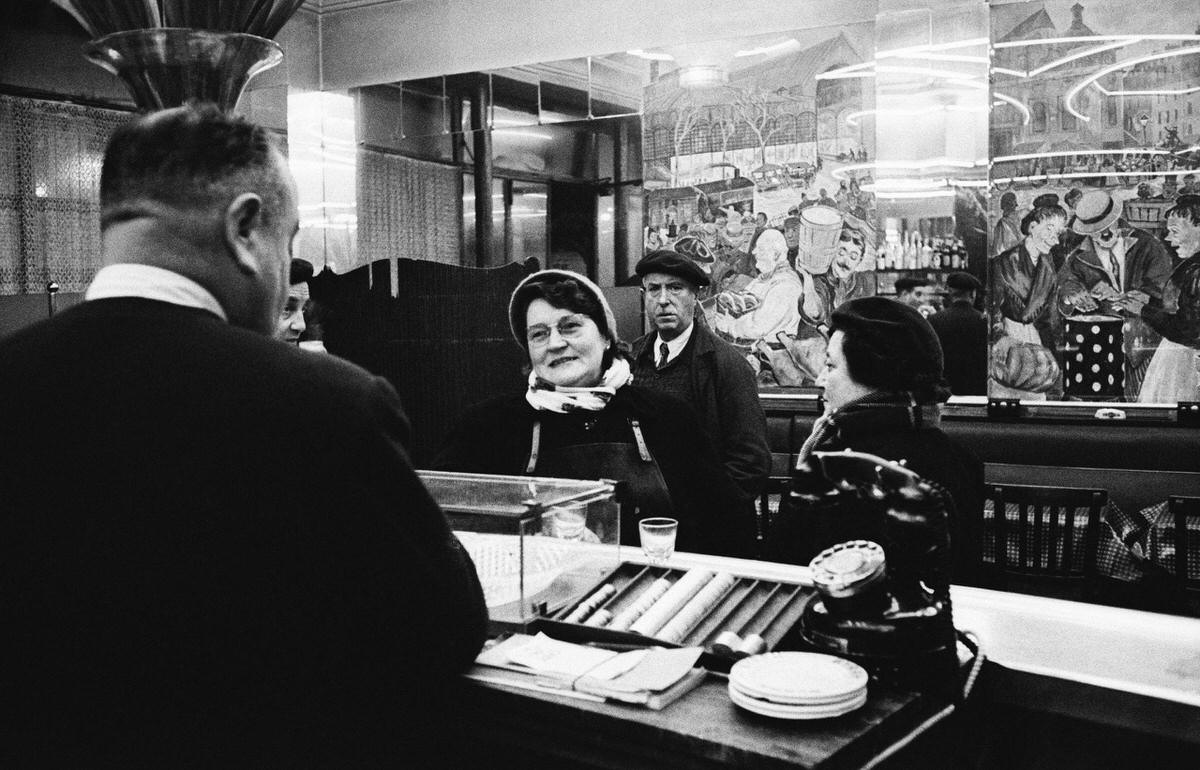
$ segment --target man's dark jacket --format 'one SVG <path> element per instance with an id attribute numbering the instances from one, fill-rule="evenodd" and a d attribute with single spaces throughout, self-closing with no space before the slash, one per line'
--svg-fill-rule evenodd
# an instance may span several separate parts
<path id="1" fill-rule="evenodd" d="M 729 475 L 750 500 L 757 498 L 770 474 L 771 453 L 766 436 L 766 421 L 753 371 L 741 353 L 728 343 L 720 339 L 701 322 L 696 321 L 688 345 L 692 346 L 693 354 L 690 376 L 691 404 L 701 418 L 703 428 L 712 440 Z M 632 349 L 635 382 L 643 383 L 638 373 L 655 367 L 655 354 L 652 349 L 657 333 L 653 332 L 634 341 Z"/>
<path id="2" fill-rule="evenodd" d="M 970 301 L 963 299 L 954 301 L 945 309 L 933 315 L 928 319 L 939 339 L 943 352 L 945 377 L 953 395 L 986 395 L 987 365 L 988 358 L 987 339 L 988 326 L 984 315 L 973 307 Z"/>
<path id="3" fill-rule="evenodd" d="M 89 301 L 0 342 L 0 622 L 5 639 L 0 679 L 6 710 L 0 767 L 353 767 L 404 764 L 441 724 L 436 696 L 469 664 L 484 639 L 486 612 L 472 564 L 413 470 L 407 457 L 408 424 L 391 385 L 336 357 L 311 354 L 225 323 L 209 312 L 144 299 L 124 298 Z"/>

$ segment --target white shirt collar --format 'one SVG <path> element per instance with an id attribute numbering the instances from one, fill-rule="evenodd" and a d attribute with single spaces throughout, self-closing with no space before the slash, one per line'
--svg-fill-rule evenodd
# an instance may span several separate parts
<path id="1" fill-rule="evenodd" d="M 663 340 L 661 336 L 656 335 L 655 352 L 655 361 L 657 362 L 658 356 L 657 352 L 663 342 L 667 342 L 668 352 L 667 362 L 674 360 L 683 350 L 689 341 L 695 326 L 694 318 L 685 331 L 672 340 L 669 341 Z"/>
<path id="2" fill-rule="evenodd" d="M 103 267 L 99 270 L 85 293 L 85 301 L 110 298 L 133 297 L 149 299 L 208 311 L 228 322 L 227 315 L 215 297 L 206 289 L 191 279 L 167 269 L 141 264 L 114 264 Z"/>

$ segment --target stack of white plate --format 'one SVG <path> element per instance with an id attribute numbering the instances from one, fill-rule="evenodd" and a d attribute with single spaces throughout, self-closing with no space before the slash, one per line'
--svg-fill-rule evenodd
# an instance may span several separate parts
<path id="1" fill-rule="evenodd" d="M 800 652 L 775 652 L 746 658 L 733 665 L 729 675 L 729 695 L 736 705 L 754 713 L 781 719 L 818 719 L 836 717 L 859 708 L 867 701 L 868 673 L 855 663 L 830 655 Z"/>

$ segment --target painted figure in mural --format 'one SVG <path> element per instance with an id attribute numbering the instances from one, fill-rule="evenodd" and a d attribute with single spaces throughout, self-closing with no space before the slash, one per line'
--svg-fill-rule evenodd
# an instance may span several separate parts
<path id="1" fill-rule="evenodd" d="M 717 264 L 713 253 L 701 239 L 691 235 L 687 235 L 678 239 L 673 245 L 673 251 L 689 260 L 706 276 L 705 281 L 697 283 L 696 292 L 700 299 L 707 298 L 710 294 L 710 286 Z"/>
<path id="2" fill-rule="evenodd" d="M 1020 229 L 1021 217 L 1017 209 L 1017 198 L 1015 193 L 1010 191 L 1003 194 L 1000 201 L 1001 215 L 993 229 L 992 238 L 989 245 L 991 255 L 997 255 L 1012 248 L 1023 239 Z"/>
<path id="3" fill-rule="evenodd" d="M 1083 191 L 1077 187 L 1073 187 L 1064 194 L 1063 201 L 1068 213 L 1068 220 L 1067 225 L 1060 237 L 1058 246 L 1051 251 L 1056 270 L 1060 270 L 1070 254 L 1081 245 L 1084 238 L 1074 231 L 1073 227 L 1076 220 L 1076 215 L 1075 211 L 1079 201 L 1083 195 Z"/>
<path id="4" fill-rule="evenodd" d="M 1061 295 L 1061 310 L 1066 315 L 1095 313 L 1117 315 L 1116 302 L 1133 290 L 1145 295 L 1149 303 L 1160 307 L 1163 288 L 1171 271 L 1171 258 L 1162 243 L 1149 233 L 1131 226 L 1122 218 L 1123 202 L 1104 190 L 1085 192 L 1076 207 L 1075 232 L 1084 237 L 1078 248 L 1069 255 L 1060 273 Z M 1129 400 L 1137 400 L 1148 364 L 1161 336 L 1139 317 L 1129 317 L 1123 329 L 1125 362 L 1124 395 Z"/>
<path id="5" fill-rule="evenodd" d="M 866 246 L 870 240 L 865 223 L 855 220 L 859 224 L 851 224 L 851 220 L 847 220 L 840 233 L 835 256 L 827 271 L 820 274 L 806 274 L 804 301 L 801 308 L 802 321 L 816 329 L 827 330 L 833 310 L 846 301 L 873 293 L 865 274 L 859 270 L 866 256 Z"/>
<path id="6" fill-rule="evenodd" d="M 1200 400 L 1200 270 L 1200 195 L 1182 195 L 1166 213 L 1168 240 L 1182 259 L 1174 269 L 1164 287 L 1161 306 L 1152 305 L 1148 294 L 1135 290 L 1114 303 L 1121 311 L 1141 318 L 1163 337 L 1147 369 L 1138 398 L 1141 402 L 1170 403 Z"/>
<path id="7" fill-rule="evenodd" d="M 988 304 L 991 329 L 991 384 L 988 395 L 1017 398 L 1045 398 L 1046 393 L 1058 387 L 1060 370 L 1055 354 L 1060 332 L 1057 278 L 1049 256 L 1067 222 L 1067 213 L 1060 205 L 1037 206 L 1022 218 L 1019 228 L 1024 240 L 992 259 L 989 264 L 991 296 Z"/>
<path id="8" fill-rule="evenodd" d="M 774 340 L 776 332 L 795 333 L 800 320 L 799 309 L 804 287 L 800 276 L 787 262 L 787 246 L 783 234 L 772 229 L 763 233 L 757 241 L 754 254 L 758 275 L 740 292 L 724 292 L 717 295 L 714 328 L 728 341 L 747 350 L 760 340 Z"/>
<path id="9" fill-rule="evenodd" d="M 634 384 L 678 396 L 694 408 L 730 476 L 744 493 L 745 517 L 754 520 L 754 504 L 770 473 L 771 454 L 767 443 L 765 415 L 759 399 L 754 371 L 738 350 L 715 335 L 704 323 L 696 323 L 698 309 L 697 290 L 710 280 L 690 259 L 665 248 L 642 257 L 634 271 L 641 279 L 645 315 L 654 330 L 633 342 L 631 354 Z"/>

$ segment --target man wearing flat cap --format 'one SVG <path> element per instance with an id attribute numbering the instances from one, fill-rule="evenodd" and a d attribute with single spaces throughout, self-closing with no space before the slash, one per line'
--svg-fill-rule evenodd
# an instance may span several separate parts
<path id="1" fill-rule="evenodd" d="M 1084 193 L 1077 203 L 1072 229 L 1084 239 L 1067 258 L 1060 274 L 1060 300 L 1064 315 L 1098 313 L 1118 315 L 1117 305 L 1131 292 L 1142 292 L 1154 306 L 1161 305 L 1162 292 L 1172 268 L 1171 257 L 1159 240 L 1149 233 L 1130 225 L 1123 217 L 1123 202 L 1106 191 L 1097 190 Z M 1124 331 L 1125 375 L 1124 392 L 1128 401 L 1137 399 L 1147 367 L 1160 338 L 1141 318 L 1132 317 L 1127 320 Z"/>
<path id="2" fill-rule="evenodd" d="M 694 262 L 674 251 L 663 249 L 648 253 L 634 269 L 642 281 L 645 314 L 654 330 L 635 341 L 632 348 L 635 383 L 671 393 L 690 403 L 700 416 L 728 472 L 746 495 L 746 515 L 753 515 L 753 502 L 761 491 L 770 472 L 771 453 L 767 443 L 765 415 L 760 402 L 753 370 L 740 352 L 697 321 L 697 290 L 710 282 L 708 276 Z"/>
<path id="3" fill-rule="evenodd" d="M 982 290 L 982 284 L 973 274 L 955 271 L 946 278 L 947 306 L 928 319 L 942 346 L 944 358 L 944 373 L 952 395 L 986 395 L 987 365 L 987 320 L 975 307 L 976 298 Z"/>

